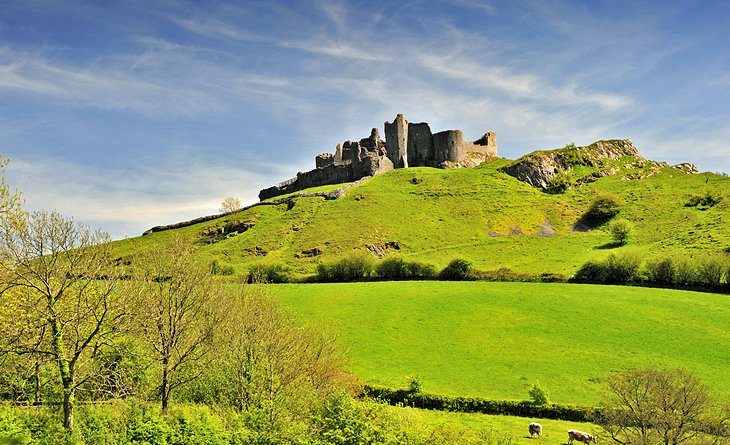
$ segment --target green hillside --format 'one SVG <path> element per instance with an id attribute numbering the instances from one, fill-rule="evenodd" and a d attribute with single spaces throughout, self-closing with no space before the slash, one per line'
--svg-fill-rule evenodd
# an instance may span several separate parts
<path id="1" fill-rule="evenodd" d="M 537 381 L 548 389 L 554 402 L 591 405 L 599 402 L 608 374 L 625 369 L 685 367 L 696 374 L 723 399 L 730 398 L 726 373 L 730 366 L 730 330 L 730 306 L 726 295 L 634 287 L 565 284 L 460 282 L 382 282 L 365 283 L 293 285 L 269 285 L 273 293 L 305 318 L 328 322 L 337 326 L 352 358 L 348 370 L 368 383 L 404 388 L 409 375 L 419 375 L 424 381 L 424 391 L 452 395 L 464 395 L 498 399 L 527 400 L 529 388 Z"/>
<path id="2" fill-rule="evenodd" d="M 117 243 L 120 255 L 133 255 L 138 248 L 168 241 L 173 237 L 184 237 L 197 245 L 201 261 L 217 263 L 237 274 L 245 274 L 252 264 L 285 264 L 295 275 L 304 276 L 313 273 L 318 263 L 393 242 L 401 248 L 388 253 L 442 267 L 454 258 L 465 258 L 481 271 L 508 268 L 521 273 L 557 273 L 569 276 L 586 260 L 602 256 L 611 251 L 633 250 L 652 256 L 679 254 L 686 256 L 727 251 L 730 247 L 730 178 L 712 173 L 686 174 L 675 168 L 658 166 L 652 162 L 627 164 L 631 159 L 611 162 L 615 173 L 567 190 L 561 194 L 550 194 L 524 183 L 501 171 L 510 161 L 502 159 L 469 169 L 443 170 L 425 167 L 394 170 L 374 177 L 351 189 L 339 200 L 325 200 L 321 197 L 296 198 L 291 205 L 259 206 L 217 219 L 179 229 L 163 231 Z M 571 228 L 601 192 L 613 193 L 622 202 L 619 218 L 630 220 L 635 228 L 626 247 L 606 249 L 610 237 L 604 228 L 586 232 L 575 232 Z M 704 196 L 719 198 L 715 206 L 685 206 L 692 199 Z M 222 236 L 213 234 L 217 230 L 241 224 L 251 228 Z M 570 171 L 572 180 L 600 170 L 583 166 Z M 549 230 L 554 230 L 554 236 L 537 236 Z M 308 256 L 308 252 L 322 253 L 316 256 Z M 330 191 L 334 186 L 321 188 Z"/>

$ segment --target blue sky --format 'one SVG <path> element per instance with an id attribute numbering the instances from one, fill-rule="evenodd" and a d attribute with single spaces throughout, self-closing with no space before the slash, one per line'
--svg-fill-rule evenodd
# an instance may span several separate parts
<path id="1" fill-rule="evenodd" d="M 556 148 L 571 142 L 581 145 L 600 139 L 631 138 L 646 158 L 676 163 L 693 162 L 704 171 L 730 171 L 730 1 L 495 1 L 463 0 L 425 1 L 270 1 L 206 2 L 169 0 L 121 1 L 4 0 L 0 5 L 0 155 L 11 158 L 6 174 L 10 185 L 23 192 L 28 210 L 53 209 L 119 237 L 139 235 L 144 229 L 217 212 L 221 200 L 229 195 L 253 203 L 259 190 L 314 167 L 314 156 L 345 140 L 362 138 L 400 112 L 413 122 L 428 121 L 434 131 L 461 128 L 468 139 L 476 139 L 487 130 L 496 130 L 500 154 L 513 159 L 533 150 Z"/>

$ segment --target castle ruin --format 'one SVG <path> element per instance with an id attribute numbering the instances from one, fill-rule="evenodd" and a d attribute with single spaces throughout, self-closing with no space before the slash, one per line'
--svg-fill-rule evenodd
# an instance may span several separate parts
<path id="1" fill-rule="evenodd" d="M 474 166 L 488 159 L 498 157 L 495 131 L 489 131 L 480 138 L 472 142 L 465 141 L 463 132 L 459 130 L 449 130 L 433 133 L 427 123 L 409 123 L 402 114 L 398 114 L 392 123 L 384 122 L 385 140 L 382 141 L 377 128 L 373 128 L 369 137 L 355 141 L 347 141 L 337 145 L 335 153 L 323 153 L 315 157 L 315 169 L 307 172 L 299 172 L 296 177 L 272 187 L 260 191 L 258 199 L 263 200 L 313 187 L 354 181 L 367 176 L 373 176 L 393 169 L 425 166 L 441 168 L 449 168 Z"/>

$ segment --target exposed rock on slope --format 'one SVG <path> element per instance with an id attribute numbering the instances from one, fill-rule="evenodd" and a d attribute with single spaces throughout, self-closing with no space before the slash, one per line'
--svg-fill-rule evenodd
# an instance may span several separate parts
<path id="1" fill-rule="evenodd" d="M 577 166 L 603 167 L 605 160 L 618 160 L 624 157 L 628 157 L 641 161 L 645 160 L 630 140 L 614 140 L 598 141 L 588 146 L 582 147 L 569 147 L 548 151 L 537 151 L 522 157 L 510 165 L 503 168 L 504 172 L 532 186 L 546 189 L 550 184 L 551 180 L 560 174 L 569 171 Z"/>

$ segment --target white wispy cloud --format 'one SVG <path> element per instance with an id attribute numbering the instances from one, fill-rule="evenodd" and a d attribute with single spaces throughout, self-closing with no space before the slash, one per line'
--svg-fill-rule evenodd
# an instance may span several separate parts
<path id="1" fill-rule="evenodd" d="M 173 114 L 196 114 L 220 106 L 217 100 L 204 91 L 168 83 L 162 75 L 149 78 L 143 78 L 117 66 L 110 67 L 97 65 L 88 67 L 74 66 L 67 63 L 55 61 L 31 53 L 14 51 L 6 47 L 0 49 L 0 92 L 29 94 L 55 98 L 66 102 L 74 106 L 88 106 L 108 109 L 131 110 L 155 116 Z"/>
<path id="2" fill-rule="evenodd" d="M 496 90 L 517 98 L 529 101 L 550 102 L 554 104 L 563 106 L 592 105 L 608 111 L 618 111 L 632 106 L 634 102 L 632 98 L 625 95 L 598 92 L 587 90 L 583 90 L 573 83 L 559 85 L 530 72 L 520 73 L 503 66 L 483 65 L 472 61 L 467 58 L 442 54 L 438 55 L 421 53 L 414 57 L 420 66 L 433 72 L 445 78 L 458 80 L 466 83 L 464 87 Z"/>
<path id="3" fill-rule="evenodd" d="M 170 21 L 191 32 L 205 36 L 210 37 L 233 39 L 240 41 L 260 42 L 267 41 L 261 35 L 253 33 L 239 27 L 230 24 L 223 20 L 214 17 L 206 18 L 202 17 L 190 18 L 174 16 L 167 16 Z"/>
<path id="4" fill-rule="evenodd" d="M 341 41 L 330 41 L 323 39 L 318 40 L 284 41 L 280 43 L 280 47 L 296 49 L 308 52 L 337 58 L 376 62 L 374 61 L 386 61 L 391 60 L 391 58 L 373 50 L 365 50 L 350 43 Z"/>

